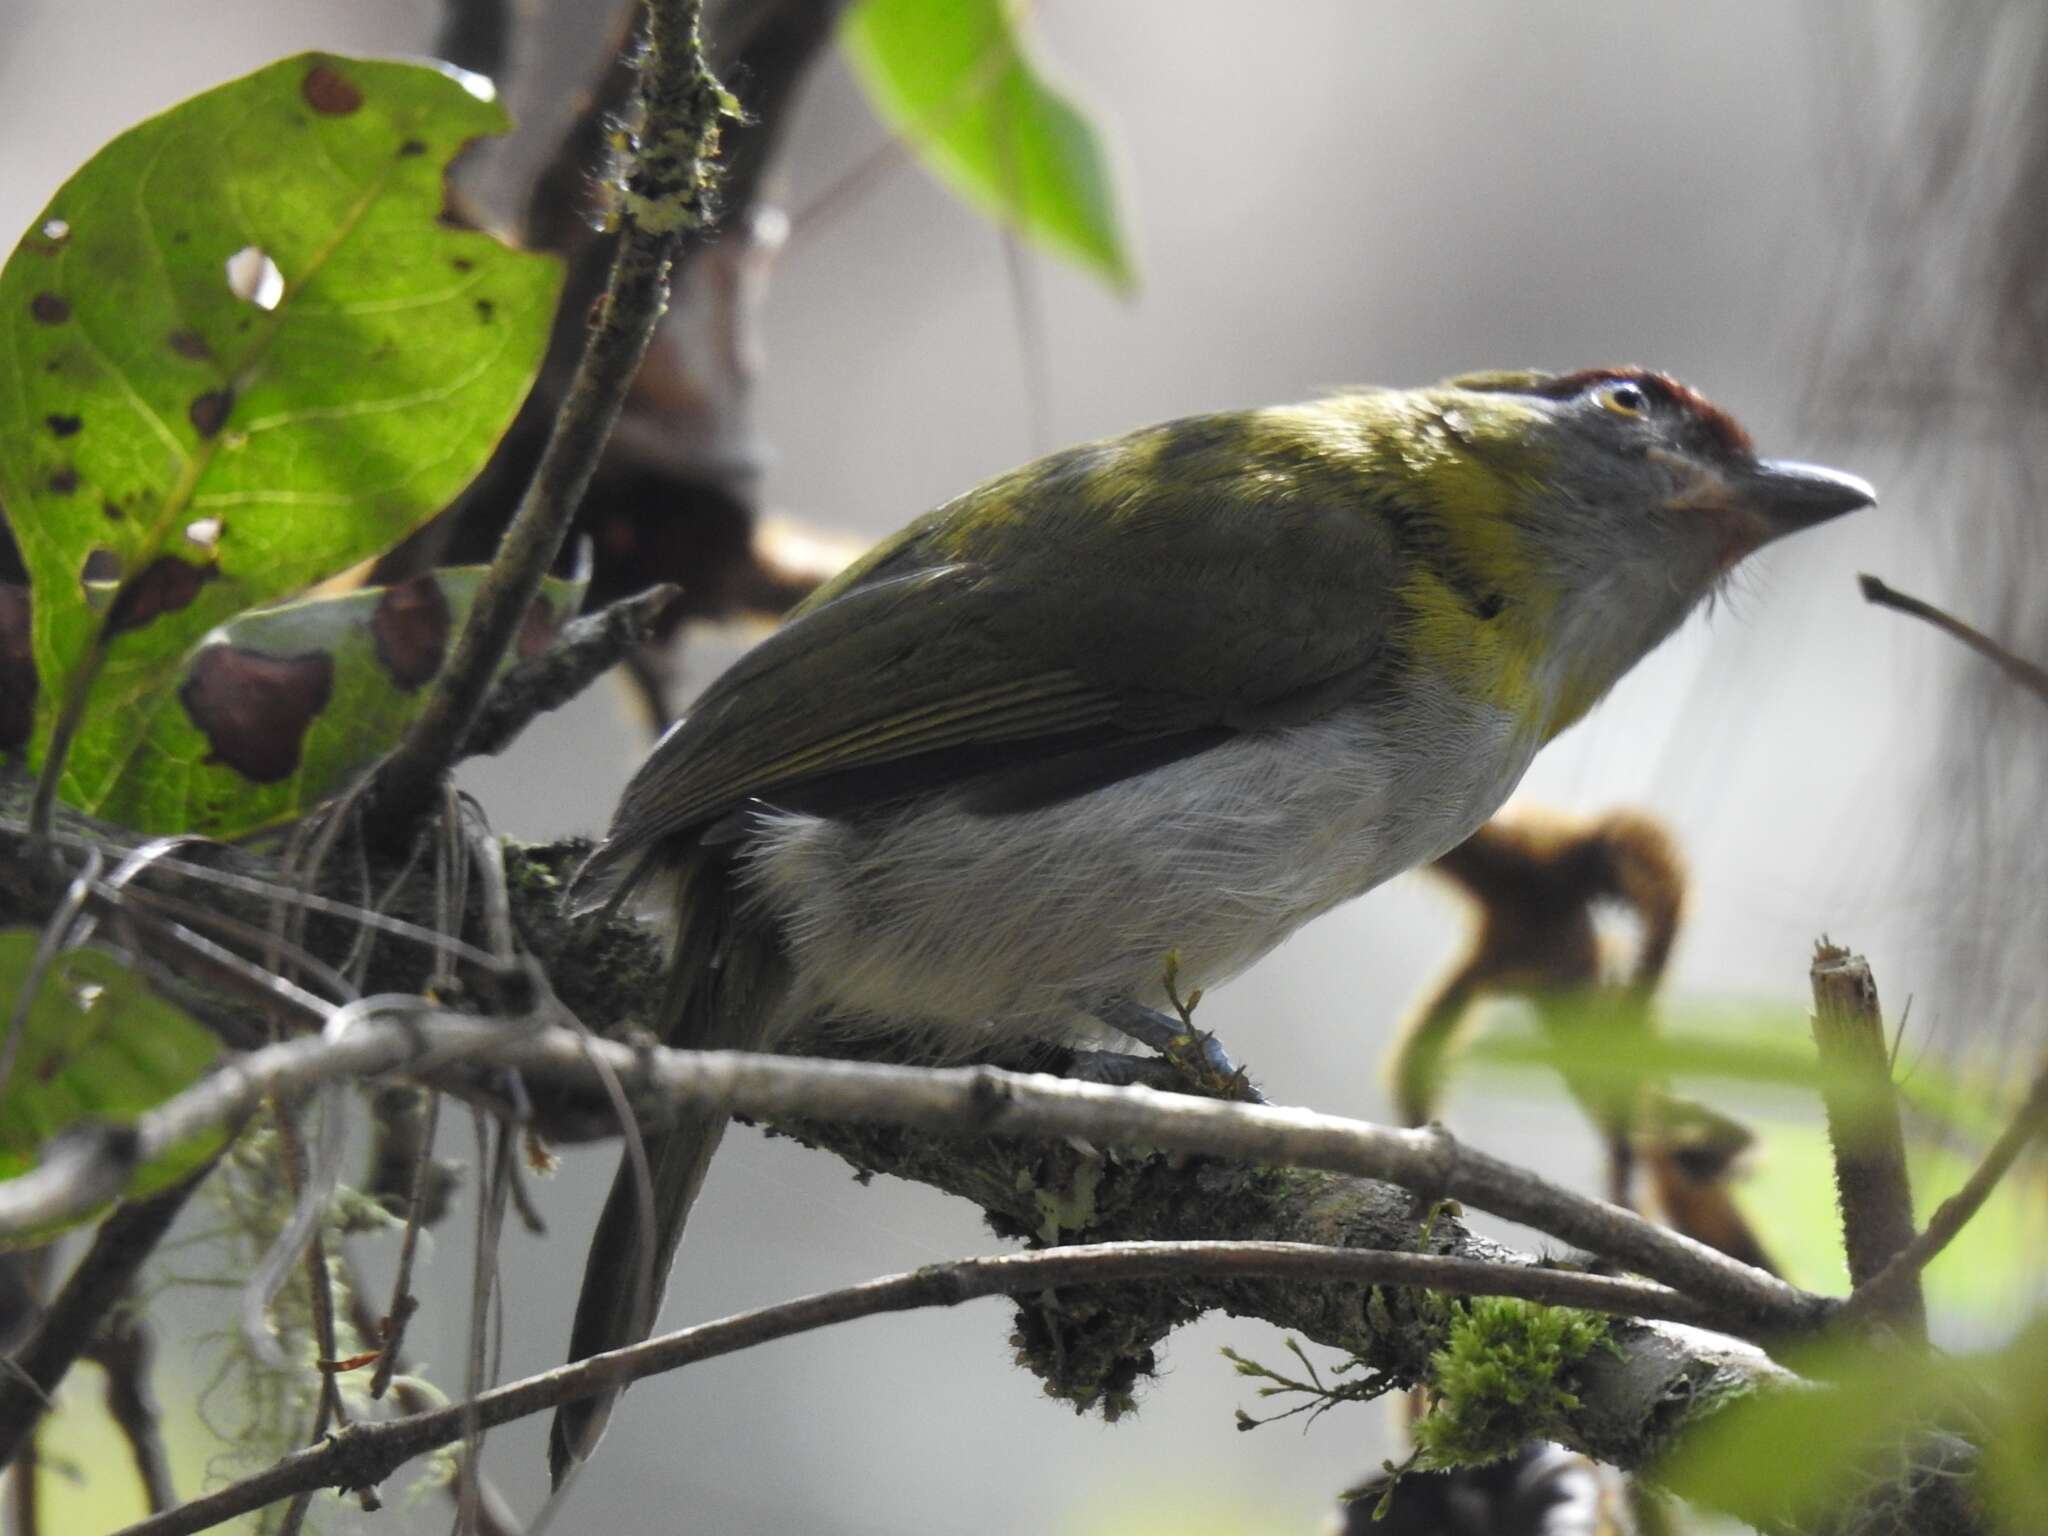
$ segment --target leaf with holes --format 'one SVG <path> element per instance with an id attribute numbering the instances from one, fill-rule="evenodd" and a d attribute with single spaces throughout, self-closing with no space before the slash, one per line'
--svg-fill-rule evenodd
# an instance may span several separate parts
<path id="1" fill-rule="evenodd" d="M 141 749 L 131 755 L 100 809 L 107 818 L 150 832 L 190 831 L 226 838 L 297 817 L 341 790 L 390 747 L 421 708 L 476 595 L 484 567 L 444 569 L 395 586 L 313 598 L 243 614 L 212 634 L 187 659 L 172 694 L 156 709 Z M 584 583 L 549 579 L 504 665 L 542 650 L 580 606 Z"/>
<path id="2" fill-rule="evenodd" d="M 1039 244 L 1091 270 L 1121 292 L 1131 291 L 1137 280 L 1122 231 L 1109 155 L 1097 129 L 1070 99 L 1050 85 L 1018 28 L 1014 0 L 862 0 L 847 17 L 842 33 L 850 58 L 877 112 L 944 184 L 991 216 L 1013 225 Z"/>
<path id="3" fill-rule="evenodd" d="M 86 947 L 57 955 L 46 971 L 32 1001 L 0 1093 L 0 1179 L 16 1178 L 34 1168 L 40 1147 L 53 1136 L 85 1124 L 124 1124 L 197 1081 L 221 1054 L 218 1039 L 183 1011 L 154 993 L 136 973 L 106 951 Z M 220 1144 L 217 1135 L 184 1145 L 137 1171 L 126 1193 L 144 1194 L 166 1186 L 198 1168 Z M 10 1013 L 30 972 L 39 937 L 35 928 L 0 929 L 0 1002 Z"/>
<path id="4" fill-rule="evenodd" d="M 443 220 L 445 167 L 469 141 L 507 128 L 505 113 L 433 67 L 304 54 L 208 92 L 117 137 L 60 190 L 0 271 L 0 497 L 30 572 L 33 657 L 39 676 L 31 757 L 41 759 L 70 693 L 90 686 L 59 791 L 89 811 L 104 805 L 149 728 L 149 712 L 198 638 L 231 615 L 301 590 L 390 546 L 451 499 L 481 466 L 525 394 L 540 359 L 560 282 L 559 264 Z"/>

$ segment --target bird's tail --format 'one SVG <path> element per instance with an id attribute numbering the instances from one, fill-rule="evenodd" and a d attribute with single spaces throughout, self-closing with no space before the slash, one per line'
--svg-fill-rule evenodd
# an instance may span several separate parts
<path id="1" fill-rule="evenodd" d="M 652 1190 L 643 1185 L 631 1157 L 623 1158 L 594 1232 L 572 1327 L 569 1354 L 571 1362 L 640 1341 L 651 1331 L 686 1221 L 728 1123 L 727 1116 L 688 1113 L 674 1125 L 643 1138 Z M 779 944 L 766 926 L 738 913 L 728 850 L 699 848 L 671 871 L 678 928 L 661 1020 L 667 1044 L 694 1049 L 757 1049 L 764 1046 L 786 985 Z M 618 1389 L 561 1405 L 551 1427 L 549 1461 L 554 1486 L 595 1449 L 618 1394 Z"/>

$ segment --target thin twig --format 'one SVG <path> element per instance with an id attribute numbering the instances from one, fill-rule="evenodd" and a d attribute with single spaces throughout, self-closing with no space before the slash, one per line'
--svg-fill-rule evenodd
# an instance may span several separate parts
<path id="1" fill-rule="evenodd" d="M 371 1400 L 383 1398 L 399 1365 L 406 1328 L 419 1303 L 410 1289 L 430 1183 L 435 1167 L 433 1152 L 442 1096 L 429 1088 L 426 1092 L 424 1123 L 418 1133 L 404 1225 L 389 1306 L 376 1327 L 364 1332 L 364 1337 L 380 1347 L 381 1352 L 368 1390 Z"/>
<path id="2" fill-rule="evenodd" d="M 1913 1239 L 1912 1205 L 1897 1098 L 1892 1088 L 1886 1037 L 1874 979 L 1862 958 L 1823 941 L 1817 947 L 1810 974 L 1815 1007 L 1812 1028 L 1823 1071 L 1821 1080 L 1850 1276 L 1858 1288 L 1877 1277 Z M 1926 1335 L 1925 1309 L 1917 1279 L 1906 1277 L 1884 1296 L 1883 1316 L 1892 1326 L 1924 1342 Z"/>
<path id="3" fill-rule="evenodd" d="M 1659 1286 L 1574 1272 L 1421 1254 L 1331 1248 L 1291 1243 L 1136 1242 L 1077 1246 L 949 1262 L 764 1307 L 670 1333 L 493 1389 L 470 1402 L 373 1425 L 359 1425 L 325 1445 L 296 1452 L 263 1472 L 121 1531 L 117 1536 L 187 1536 L 309 1488 L 373 1486 L 411 1458 L 461 1439 L 469 1422 L 494 1427 L 653 1375 L 852 1319 L 1054 1288 L 1196 1277 L 1336 1282 L 1370 1286 L 1418 1285 L 1449 1294 L 1512 1296 L 1633 1316 L 1670 1316 L 1688 1322 L 1706 1321 L 1713 1312 Z"/>
<path id="4" fill-rule="evenodd" d="M 103 1370 L 105 1378 L 104 1401 L 108 1413 L 129 1445 L 148 1509 L 153 1513 L 169 1509 L 178 1502 L 161 1427 L 161 1413 L 150 1377 L 156 1349 L 153 1332 L 130 1295 L 111 1310 L 88 1350 L 88 1357 Z"/>
<path id="5" fill-rule="evenodd" d="M 1550 1233 L 1708 1301 L 1764 1333 L 1818 1325 L 1829 1303 L 1626 1211 L 1557 1186 L 1519 1167 L 1461 1143 L 1440 1128 L 1398 1130 L 1306 1110 L 1212 1100 L 982 1068 L 933 1069 L 734 1052 L 697 1052 L 585 1039 L 558 1026 L 524 1026 L 433 1009 L 417 999 L 393 995 L 358 1003 L 352 1027 L 247 1053 L 139 1118 L 130 1138 L 136 1156 L 149 1157 L 242 1114 L 264 1093 L 459 1059 L 490 1061 L 539 1080 L 589 1088 L 597 1077 L 589 1057 L 602 1058 L 633 1092 L 699 1113 L 891 1124 L 954 1135 L 1074 1138 L 1348 1173 L 1395 1183 L 1432 1199 L 1452 1198 Z M 90 1148 L 55 1171 L 42 1169 L 0 1184 L 0 1237 L 64 1217 L 106 1192 L 105 1153 Z"/>
<path id="6" fill-rule="evenodd" d="M 32 1432 L 22 1444 L 0 1480 L 0 1486 L 5 1492 L 4 1516 L 6 1536 L 40 1536 L 40 1457 L 36 1438 Z"/>
<path id="7" fill-rule="evenodd" d="M 340 1358 L 331 1281 L 323 1236 L 316 1226 L 304 1240 L 302 1261 L 305 1268 L 312 1315 L 318 1393 L 313 1423 L 305 1438 L 308 1443 L 319 1443 L 334 1425 L 346 1429 L 349 1421 L 332 1364 Z M 278 1095 L 272 1095 L 271 1116 L 279 1138 L 288 1192 L 301 1209 L 308 1199 L 311 1162 L 290 1111 Z M 263 1310 L 276 1289 L 264 1284 L 259 1274 L 244 1291 L 244 1332 L 254 1346 L 270 1345 L 273 1365 L 284 1365 L 283 1357 L 271 1343 Z M 299 1536 L 316 1490 L 305 1490 L 293 1499 L 279 1525 L 278 1536 Z M 323 1139 L 331 1129 L 323 1122 Z M 250 1302 L 260 1296 L 251 1315 Z"/>
<path id="8" fill-rule="evenodd" d="M 316 914 L 336 917 L 429 947 L 444 942 L 444 936 L 427 927 L 390 916 L 357 903 L 338 900 L 257 876 L 172 858 L 158 859 L 155 867 L 175 876 L 261 898 L 288 903 Z M 99 849 L 104 854 L 127 854 L 139 845 L 108 826 L 101 832 L 90 834 L 57 829 L 48 836 L 50 845 L 84 851 Z M 492 958 L 487 952 L 463 942 L 454 942 L 455 951 L 471 963 L 488 967 Z M 29 830 L 25 820 L 0 815 L 0 831 L 25 836 Z M 19 857 L 18 849 L 5 849 L 7 857 Z"/>
<path id="9" fill-rule="evenodd" d="M 684 235 L 707 224 L 710 166 L 729 99 L 704 64 L 700 33 L 701 0 L 650 0 L 639 95 L 644 113 L 620 203 L 622 225 L 607 286 L 576 372 L 525 496 L 506 533 L 433 695 L 376 774 L 375 792 L 382 815 L 407 821 L 431 801 L 432 786 L 454 760 L 479 717 L 499 662 L 507 653 L 564 541 L 667 302 L 671 262 Z"/>
<path id="10" fill-rule="evenodd" d="M 1877 577 L 1865 574 L 1858 577 L 1863 596 L 1869 602 L 1917 617 L 1957 639 L 1974 651 L 1991 661 L 2043 703 L 2048 703 L 2048 669 L 2017 656 L 1973 627 L 1929 603 L 1893 589 Z"/>
<path id="11" fill-rule="evenodd" d="M 508 1190 L 516 1158 L 513 1126 L 501 1120 L 494 1125 L 479 1112 L 473 1112 L 477 1135 L 479 1168 L 488 1170 L 479 1181 L 464 1392 L 466 1403 L 474 1403 L 497 1376 L 502 1350 L 503 1318 L 499 1258 Z M 458 1530 L 472 1529 L 481 1500 L 480 1473 L 485 1424 L 473 1418 L 464 1427 L 458 1491 Z"/>
<path id="12" fill-rule="evenodd" d="M 1900 1250 L 1873 1276 L 1859 1284 L 1833 1319 L 1836 1326 L 1847 1327 L 1886 1309 L 1895 1289 L 1922 1272 L 1977 1214 L 2016 1160 L 2031 1142 L 2048 1132 L 2048 1066 L 2035 1077 L 2023 1105 L 1962 1187 L 1935 1210 L 1925 1229 Z"/>
<path id="13" fill-rule="evenodd" d="M 101 1224 L 89 1248 L 13 1359 L 18 1369 L 0 1374 L 0 1467 L 10 1461 L 73 1363 L 88 1350 L 102 1322 L 128 1291 L 141 1264 L 155 1248 L 210 1167 L 205 1168 L 156 1195 L 118 1206 Z"/>
<path id="14" fill-rule="evenodd" d="M 508 1502 L 479 1467 L 475 1476 L 477 1496 L 473 1524 L 462 1529 L 462 1536 L 518 1536 L 520 1525 Z M 407 1368 L 400 1354 L 401 1341 L 393 1341 L 380 1356 L 377 1371 L 384 1372 L 388 1362 L 392 1372 L 391 1395 L 401 1412 L 414 1415 L 441 1406 L 445 1400 L 428 1392 L 406 1374 Z M 344 1277 L 343 1292 L 348 1302 L 352 1327 L 359 1337 L 372 1342 L 383 1332 L 381 1322 L 366 1301 L 366 1289 L 345 1246 L 336 1255 Z M 459 1479 L 445 1486 L 450 1497 L 460 1507 L 463 1480 Z"/>
<path id="15" fill-rule="evenodd" d="M 559 708 L 616 665 L 627 659 L 656 629 L 664 613 L 680 594 L 680 587 L 664 583 L 569 622 L 546 651 L 514 665 L 495 683 L 475 722 L 463 740 L 458 759 L 495 755 L 506 749 L 532 720 Z"/>

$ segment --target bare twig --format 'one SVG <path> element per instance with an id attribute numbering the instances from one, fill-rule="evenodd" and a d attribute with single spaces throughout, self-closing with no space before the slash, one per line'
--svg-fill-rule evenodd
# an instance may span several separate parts
<path id="1" fill-rule="evenodd" d="M 564 540 L 667 301 L 671 261 L 684 234 L 707 223 L 709 168 L 729 99 L 704 65 L 699 28 L 701 0 L 648 0 L 647 50 L 641 66 L 640 97 L 644 113 L 621 201 L 621 229 L 606 290 L 577 370 L 529 487 L 507 532 L 431 699 L 376 775 L 376 795 L 382 814 L 408 820 L 429 803 L 434 783 L 455 758 L 482 711 L 493 673 L 514 638 Z"/>
<path id="2" fill-rule="evenodd" d="M 419 1304 L 410 1287 L 420 1233 L 425 1223 L 429 1193 L 436 1168 L 433 1151 L 442 1095 L 427 1089 L 422 1126 L 418 1130 L 404 1226 L 388 1308 L 383 1318 L 367 1330 L 357 1326 L 362 1335 L 382 1350 L 368 1390 L 372 1400 L 383 1398 L 397 1369 L 406 1329 Z"/>
<path id="3" fill-rule="evenodd" d="M 36 1438 L 32 1431 L 22 1444 L 0 1480 L 0 1489 L 4 1489 L 4 1528 L 7 1536 L 40 1536 L 41 1528 L 39 1491 L 40 1485 L 40 1460 Z"/>
<path id="4" fill-rule="evenodd" d="M 1812 1030 L 1822 1063 L 1822 1087 L 1851 1279 L 1860 1288 L 1878 1276 L 1913 1239 L 1914 1224 L 1902 1129 L 1889 1074 L 1889 1054 L 1874 980 L 1863 958 L 1824 942 L 1817 946 L 1810 973 L 1815 1007 Z M 1926 1335 L 1925 1310 L 1916 1274 L 1898 1279 L 1881 1301 L 1868 1304 L 1895 1327 L 1923 1341 Z"/>
<path id="5" fill-rule="evenodd" d="M 487 1171 L 478 1183 L 469 1330 L 464 1385 L 466 1403 L 474 1403 L 496 1377 L 502 1353 L 503 1312 L 499 1268 L 500 1247 L 507 1196 L 516 1159 L 514 1126 L 503 1121 L 493 1124 L 476 1112 L 477 1166 Z M 486 1425 L 472 1415 L 464 1425 L 458 1484 L 458 1530 L 472 1529 L 481 1504 L 480 1468 Z"/>
<path id="6" fill-rule="evenodd" d="M 312 1313 L 318 1392 L 314 1418 L 306 1437 L 307 1443 L 319 1443 L 335 1425 L 345 1429 L 349 1422 L 333 1367 L 339 1356 L 332 1282 L 324 1239 L 316 1224 L 304 1238 L 302 1256 Z M 307 1209 L 312 1168 L 291 1109 L 276 1095 L 271 1096 L 271 1118 L 279 1138 L 288 1190 L 299 1210 Z M 258 1278 L 251 1281 L 244 1294 L 244 1333 L 255 1346 L 269 1346 L 276 1365 L 285 1363 L 271 1342 L 263 1310 L 275 1291 Z M 309 1511 L 314 1491 L 308 1490 L 294 1498 L 279 1525 L 279 1536 L 299 1536 Z M 321 1114 L 323 1139 L 332 1134 L 331 1107 Z M 311 1202 L 313 1210 L 324 1216 L 325 1197 Z"/>
<path id="7" fill-rule="evenodd" d="M 1887 1310 L 1896 1289 L 1920 1274 L 1954 1239 L 1982 1207 L 2027 1145 L 2048 1132 L 2048 1068 L 2044 1068 L 2035 1078 L 2019 1111 L 1958 1192 L 1944 1201 L 1934 1212 L 1925 1228 L 1893 1256 L 1875 1275 L 1859 1283 L 1836 1317 L 1836 1326 L 1847 1326 Z"/>
<path id="8" fill-rule="evenodd" d="M 1921 619 L 1957 639 L 1974 651 L 1991 661 L 2043 703 L 2048 703 L 2048 669 L 2018 656 L 1976 629 L 1933 605 L 1892 588 L 1874 575 L 1859 575 L 1859 584 L 1865 600 Z"/>
<path id="9" fill-rule="evenodd" d="M 111 1310 L 87 1352 L 89 1357 L 105 1374 L 104 1400 L 108 1414 L 129 1444 L 148 1509 L 153 1513 L 169 1509 L 177 1502 L 170 1466 L 161 1431 L 161 1414 L 150 1378 L 156 1347 L 151 1328 L 129 1296 Z"/>
<path id="10" fill-rule="evenodd" d="M 448 943 L 464 961 L 488 967 L 494 957 L 480 948 L 447 937 L 422 924 L 407 921 L 376 910 L 240 870 L 215 868 L 198 862 L 167 857 L 155 861 L 156 868 L 179 879 L 190 880 L 246 896 L 287 903 L 314 914 L 335 917 L 428 947 Z M 133 836 L 117 828 L 76 816 L 74 823 L 95 829 L 88 833 L 59 828 L 47 840 L 53 846 L 84 851 L 98 849 L 105 855 L 128 853 L 138 846 Z M 25 851 L 28 828 L 24 819 L 0 814 L 0 833 L 14 834 L 3 850 L 8 861 L 19 857 Z M 94 898 L 110 903 L 114 893 L 95 887 Z"/>
<path id="11" fill-rule="evenodd" d="M 681 590 L 672 584 L 663 584 L 568 623 L 547 650 L 515 665 L 496 683 L 461 747 L 460 758 L 494 755 L 504 750 L 530 722 L 573 698 L 613 666 L 628 658 L 654 630 Z"/>
<path id="12" fill-rule="evenodd" d="M 186 1536 L 312 1487 L 356 1488 L 377 1484 L 406 1460 L 461 1439 L 470 1421 L 491 1428 L 605 1390 L 708 1359 L 857 1318 L 1053 1288 L 1202 1276 L 1336 1281 L 1364 1286 L 1418 1285 L 1452 1294 L 1508 1295 L 1642 1316 L 1677 1309 L 1696 1321 L 1708 1313 L 1663 1287 L 1570 1272 L 1419 1254 L 1324 1248 L 1309 1244 L 1171 1242 L 1087 1245 L 956 1261 L 784 1302 L 670 1333 L 497 1388 L 467 1403 L 374 1425 L 357 1425 L 326 1445 L 294 1453 L 263 1472 L 127 1529 L 117 1536 Z"/>
<path id="13" fill-rule="evenodd" d="M 1440 1128 L 1397 1130 L 1305 1110 L 1219 1101 L 983 1068 L 933 1069 L 740 1053 L 626 1047 L 552 1026 L 530 1028 L 432 1009 L 416 999 L 378 999 L 394 1005 L 387 1015 L 364 1003 L 351 1028 L 250 1052 L 138 1119 L 133 1154 L 145 1159 L 238 1116 L 263 1093 L 458 1059 L 485 1059 L 533 1078 L 589 1087 L 598 1079 L 590 1058 L 601 1058 L 631 1091 L 697 1112 L 890 1124 L 953 1135 L 1087 1139 L 1347 1173 L 1389 1181 L 1432 1198 L 1453 1198 L 1576 1243 L 1713 1304 L 1755 1332 L 1793 1331 L 1819 1323 L 1827 1302 L 1620 1209 L 1549 1183 L 1526 1170 L 1462 1144 Z M 0 1236 L 61 1218 L 107 1191 L 89 1156 L 52 1179 L 43 1170 L 0 1184 Z"/>
<path id="14" fill-rule="evenodd" d="M 50 1396 L 75 1361 L 89 1349 L 103 1321 L 127 1293 L 140 1266 L 158 1244 L 208 1169 L 203 1169 L 158 1194 L 117 1207 L 100 1226 L 87 1251 L 13 1359 L 16 1370 L 0 1373 L 0 1466 L 8 1463 L 48 1404 Z"/>
<path id="15" fill-rule="evenodd" d="M 507 1501 L 479 1467 L 475 1474 L 476 1501 L 471 1524 L 462 1528 L 463 1536 L 518 1536 L 519 1522 Z M 400 1353 L 400 1342 L 395 1340 L 384 1348 L 377 1367 L 379 1374 L 391 1375 L 390 1393 L 402 1413 L 417 1414 L 441 1406 L 443 1399 L 425 1390 L 405 1374 L 407 1367 Z M 348 1301 L 352 1327 L 361 1339 L 375 1342 L 383 1331 L 382 1322 L 366 1300 L 366 1290 L 345 1247 L 336 1255 L 345 1277 L 344 1292 Z M 445 1485 L 447 1494 L 460 1508 L 466 1479 L 459 1478 Z"/>

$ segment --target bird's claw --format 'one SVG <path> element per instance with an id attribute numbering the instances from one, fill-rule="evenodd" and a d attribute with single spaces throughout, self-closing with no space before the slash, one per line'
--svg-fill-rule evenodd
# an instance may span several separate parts
<path id="1" fill-rule="evenodd" d="M 1112 1027 L 1155 1050 L 1175 1067 L 1180 1076 L 1205 1096 L 1227 1098 L 1247 1102 L 1265 1102 L 1245 1071 L 1234 1062 L 1215 1035 L 1194 1027 L 1185 1017 L 1177 1018 L 1135 1002 L 1122 999 L 1102 1009 L 1099 1016 Z"/>

